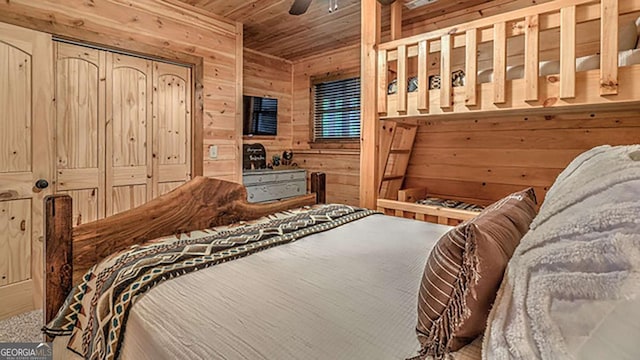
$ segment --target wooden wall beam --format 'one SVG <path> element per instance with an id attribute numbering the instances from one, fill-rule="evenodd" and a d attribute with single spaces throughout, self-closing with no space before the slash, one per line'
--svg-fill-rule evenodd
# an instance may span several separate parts
<path id="1" fill-rule="evenodd" d="M 575 80 L 576 66 L 575 62 L 576 54 L 576 6 L 569 6 L 561 9 L 560 44 L 560 89 L 559 96 L 561 99 L 574 98 L 576 93 L 575 85 Z M 617 67 L 617 50 L 616 52 L 616 69 Z M 617 44 L 617 35 L 615 41 Z M 615 21 L 617 22 L 617 15 Z"/>
<path id="2" fill-rule="evenodd" d="M 235 131 L 235 147 L 236 151 L 235 162 L 235 181 L 242 185 L 243 165 L 243 90 L 244 75 L 243 70 L 244 65 L 243 38 L 243 24 L 237 21 L 236 26 L 236 31 L 238 35 L 236 38 L 236 59 L 235 63 L 236 67 L 236 98 Z"/>
<path id="3" fill-rule="evenodd" d="M 600 95 L 614 95 L 618 93 L 618 14 L 619 10 L 618 5 L 618 0 L 602 0 L 601 3 L 601 64 L 600 68 L 601 73 L 600 84 Z"/>
<path id="4" fill-rule="evenodd" d="M 375 0 L 361 0 L 361 145 L 360 168 L 360 206 L 371 209 L 376 209 L 378 170 L 378 148 L 379 128 L 376 101 L 376 85 L 377 55 L 376 46 L 380 39 L 381 9 L 379 3 Z M 407 85 L 405 84 L 398 84 L 399 87 Z"/>
<path id="5" fill-rule="evenodd" d="M 402 38 L 402 12 L 404 1 L 396 1 L 391 4 L 390 8 L 391 26 L 391 30 L 390 34 L 391 36 L 391 40 L 396 40 Z"/>

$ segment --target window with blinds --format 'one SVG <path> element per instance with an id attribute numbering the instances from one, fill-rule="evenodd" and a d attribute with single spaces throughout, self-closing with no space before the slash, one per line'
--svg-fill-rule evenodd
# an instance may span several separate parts
<path id="1" fill-rule="evenodd" d="M 314 124 L 313 129 L 314 141 L 319 140 L 337 140 L 359 138 L 360 134 L 360 78 L 349 78 L 340 80 L 317 83 L 314 86 Z"/>

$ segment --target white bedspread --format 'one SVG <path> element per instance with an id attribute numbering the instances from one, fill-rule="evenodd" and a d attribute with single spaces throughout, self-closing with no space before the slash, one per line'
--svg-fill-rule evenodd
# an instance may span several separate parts
<path id="1" fill-rule="evenodd" d="M 326 232 L 310 236 L 294 243 L 281 246 L 164 282 L 141 297 L 132 308 L 128 321 L 121 359 L 403 359 L 414 355 L 419 347 L 415 333 L 417 296 L 422 272 L 431 247 L 450 227 L 380 215 L 374 215 Z M 66 343 L 65 338 L 57 338 L 53 353 L 60 356 Z"/>

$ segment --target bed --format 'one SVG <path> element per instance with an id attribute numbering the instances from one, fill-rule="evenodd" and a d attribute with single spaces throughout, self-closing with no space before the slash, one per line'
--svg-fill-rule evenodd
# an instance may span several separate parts
<path id="1" fill-rule="evenodd" d="M 377 44 L 377 113 L 381 119 L 415 119 L 438 115 L 485 115 L 517 111 L 546 111 L 550 108 L 583 109 L 632 107 L 640 101 L 633 79 L 637 77 L 640 70 L 640 52 L 637 48 L 637 28 L 634 22 L 640 14 L 640 8 L 636 2 L 613 0 L 576 0 L 571 2 L 553 1 L 429 32 L 383 42 Z M 398 86 L 388 86 L 395 79 Z"/>
<path id="2" fill-rule="evenodd" d="M 246 192 L 241 185 L 199 177 L 140 208 L 71 229 L 71 199 L 57 195 L 46 200 L 46 313 L 49 320 L 56 302 L 64 299 L 64 290 L 71 290 L 59 313 L 46 325 L 47 335 L 54 335 L 55 358 L 130 359 L 150 358 L 305 359 L 385 359 L 391 358 L 438 359 L 499 359 L 638 358 L 638 312 L 640 269 L 639 205 L 634 196 L 640 188 L 640 146 L 599 146 L 578 156 L 557 178 L 538 213 L 532 187 L 510 194 L 456 227 L 385 216 L 374 211 L 343 205 L 315 205 L 316 194 L 267 205 L 246 204 Z M 76 263 L 78 272 L 90 257 L 100 261 L 86 271 L 75 288 L 69 283 Z M 221 251 L 206 251 L 208 246 Z M 127 263 L 143 266 L 131 268 Z"/>
<path id="3" fill-rule="evenodd" d="M 451 227 L 374 214 L 363 217 L 327 231 L 319 231 L 294 242 L 274 247 L 165 281 L 137 297 L 129 312 L 123 339 L 116 353 L 101 352 L 99 358 L 139 359 L 210 358 L 243 359 L 373 359 L 406 358 L 414 355 L 419 348 L 415 333 L 418 289 L 427 254 L 438 238 Z M 96 261 L 109 262 L 109 252 L 143 248 L 143 244 L 162 244 L 166 241 L 187 241 L 212 234 L 234 231 L 239 227 L 261 226 L 275 219 L 287 219 L 339 205 L 310 205 L 318 201 L 314 194 L 285 201 L 263 205 L 247 204 L 244 188 L 239 185 L 206 178 L 196 178 L 181 187 L 136 209 L 71 229 L 70 224 L 70 197 L 54 196 L 47 199 L 47 247 L 46 308 L 47 323 L 53 319 L 71 287 L 71 275 L 75 273 L 75 284 L 84 282 L 83 273 Z M 81 358 L 77 349 L 70 351 L 70 336 L 58 333 L 54 341 L 55 358 Z M 456 353 L 458 359 L 479 358 L 480 343 L 480 339 Z M 314 173 L 315 190 L 322 194 L 323 184 Z M 216 230 L 199 231 L 212 225 L 217 225 Z M 300 206 L 305 208 L 294 210 L 282 210 Z"/>
<path id="4" fill-rule="evenodd" d="M 377 199 L 377 209 L 387 215 L 395 216 L 441 224 L 455 226 L 466 220 L 474 218 L 484 207 L 480 205 L 472 204 L 458 200 L 437 198 L 429 195 L 426 188 L 410 188 L 399 190 L 397 200 L 387 199 Z"/>

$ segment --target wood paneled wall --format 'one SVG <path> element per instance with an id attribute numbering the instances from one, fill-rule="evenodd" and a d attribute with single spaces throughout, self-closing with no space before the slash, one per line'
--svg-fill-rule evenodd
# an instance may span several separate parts
<path id="1" fill-rule="evenodd" d="M 244 95 L 274 98 L 278 99 L 278 123 L 277 136 L 264 136 L 244 137 L 244 143 L 260 143 L 264 145 L 267 151 L 267 160 L 270 161 L 272 155 L 292 148 L 292 84 L 293 66 L 290 61 L 245 48 L 243 58 L 244 66 L 243 71 L 244 81 L 243 88 Z"/>
<path id="2" fill-rule="evenodd" d="M 359 205 L 359 169 L 360 154 L 357 143 L 355 148 L 347 149 L 320 147 L 316 144 L 311 143 L 310 119 L 311 99 L 310 87 L 312 77 L 320 77 L 324 75 L 337 75 L 343 73 L 354 73 L 359 75 L 360 63 L 360 46 L 350 46 L 297 61 L 293 65 L 293 101 L 292 140 L 295 160 L 301 167 L 310 171 L 321 171 L 326 173 L 327 178 L 327 202 L 333 202 Z"/>
<path id="3" fill-rule="evenodd" d="M 430 194 L 465 200 L 486 205 L 512 192 L 531 186 L 535 188 L 540 203 L 557 176 L 577 155 L 595 146 L 606 144 L 617 145 L 640 143 L 640 110 L 635 112 L 558 114 L 545 116 L 517 116 L 494 118 L 472 118 L 461 120 L 426 120 L 419 128 L 408 170 L 405 187 L 427 187 Z"/>
<path id="4" fill-rule="evenodd" d="M 196 143 L 203 143 L 202 151 L 206 154 L 208 145 L 217 143 L 219 156 L 216 160 L 204 156 L 202 167 L 204 175 L 241 182 L 241 124 L 239 99 L 242 92 L 242 25 L 173 0 L 138 0 L 134 1 L 112 0 L 93 1 L 69 0 L 62 2 L 55 0 L 14 0 L 0 2 L 0 21 L 38 30 L 63 37 L 175 61 L 183 61 L 187 57 L 201 61 L 203 66 L 195 72 L 202 71 L 203 83 L 196 83 L 195 91 L 196 105 L 203 108 L 201 139 L 195 138 Z"/>

